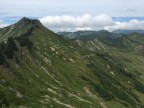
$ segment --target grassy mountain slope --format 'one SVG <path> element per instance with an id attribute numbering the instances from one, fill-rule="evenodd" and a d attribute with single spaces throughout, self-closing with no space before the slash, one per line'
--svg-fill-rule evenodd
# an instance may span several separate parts
<path id="1" fill-rule="evenodd" d="M 0 41 L 6 41 L 8 37 L 12 37 L 10 36 L 15 37 L 16 37 L 28 31 L 29 30 L 30 30 L 34 27 L 40 25 L 41 25 L 38 20 L 34 19 L 36 20 L 31 20 L 24 17 L 25 18 L 23 18 L 17 23 L 13 25 L 11 25 L 2 29 L 0 29 Z"/>
<path id="2" fill-rule="evenodd" d="M 15 27 L 19 27 L 10 31 L 12 33 L 1 32 L 1 41 L 7 40 L 9 36 L 15 37 L 15 42 L 18 48 L 18 50 L 15 54 L 13 59 L 5 58 L 9 65 L 9 68 L 2 65 L 0 67 L 0 106 L 12 107 L 41 108 L 53 107 L 56 108 L 116 108 L 114 107 L 121 108 L 142 108 L 144 103 L 143 96 L 144 90 L 144 86 L 136 75 L 131 73 L 126 70 L 126 65 L 118 62 L 116 57 L 112 55 L 117 52 L 113 50 L 107 45 L 98 40 L 94 40 L 95 42 L 77 40 L 77 41 L 70 40 L 68 39 L 64 39 L 46 28 L 40 24 L 39 20 L 32 20 L 25 18 L 11 26 Z M 26 36 L 33 44 L 30 49 L 26 46 L 21 46 L 17 36 Z M 8 27 L 1 30 L 9 31 L 10 28 Z M 99 50 L 95 47 L 100 46 Z"/>

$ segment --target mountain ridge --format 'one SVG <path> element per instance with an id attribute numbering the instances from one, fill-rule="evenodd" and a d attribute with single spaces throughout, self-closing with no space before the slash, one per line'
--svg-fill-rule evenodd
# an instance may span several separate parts
<path id="1" fill-rule="evenodd" d="M 134 53 L 128 52 L 127 53 L 124 49 L 120 49 L 116 47 L 112 47 L 98 39 L 90 40 L 80 40 L 78 39 L 74 40 L 66 39 L 60 36 L 38 23 L 38 27 L 32 22 L 24 18 L 23 20 L 29 23 L 17 23 L 18 26 L 12 25 L 17 28 L 11 30 L 7 35 L 7 33 L 10 29 L 4 28 L 4 32 L 0 34 L 1 42 L 10 38 L 8 37 L 13 37 L 15 43 L 18 49 L 13 58 L 11 59 L 5 58 L 9 66 L 10 67 L 6 67 L 0 64 L 0 106 L 13 107 L 39 108 L 42 107 L 69 108 L 79 107 L 88 108 L 106 108 L 128 108 L 133 107 L 138 108 L 142 108 L 144 104 L 143 95 L 144 91 L 143 88 L 144 86 L 140 77 L 143 73 L 140 71 L 144 68 L 136 69 L 128 69 L 133 67 L 133 62 L 138 58 L 137 66 L 143 65 L 143 59 L 141 55 L 137 55 L 132 51 Z M 30 50 L 27 43 L 27 42 L 33 42 Z M 21 45 L 21 41 L 27 39 L 26 43 Z M 4 34 L 6 36 L 1 36 Z M 16 39 L 19 37 L 21 39 Z M 8 41 L 4 43 L 7 44 Z M 33 28 L 31 31 L 31 27 Z"/>
<path id="2" fill-rule="evenodd" d="M 100 38 L 104 38 L 109 36 L 110 37 L 115 38 L 123 36 L 125 34 L 121 34 L 113 33 L 105 30 L 101 30 L 99 31 L 83 31 L 69 32 L 58 32 L 57 34 L 64 36 L 65 38 L 74 39 L 89 39 Z"/>
<path id="3" fill-rule="evenodd" d="M 144 34 L 144 30 L 125 30 L 119 29 L 112 32 L 115 33 L 119 33 L 126 34 L 137 33 Z"/>

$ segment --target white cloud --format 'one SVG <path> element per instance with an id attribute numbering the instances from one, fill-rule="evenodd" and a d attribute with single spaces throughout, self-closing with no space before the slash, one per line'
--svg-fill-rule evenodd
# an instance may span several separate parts
<path id="1" fill-rule="evenodd" d="M 78 27 L 74 30 L 78 31 L 91 30 L 93 30 L 93 28 L 89 27 Z"/>
<path id="2" fill-rule="evenodd" d="M 76 16 L 78 17 L 64 15 L 62 16 L 49 16 L 41 18 L 40 19 L 40 20 L 44 26 L 45 25 L 48 28 L 52 30 L 57 32 L 58 31 L 70 31 L 87 30 L 97 30 L 104 29 L 109 31 L 113 31 L 118 29 L 127 30 L 144 30 L 144 20 L 142 21 L 136 20 L 138 19 L 133 19 L 127 22 L 118 22 L 113 20 L 110 16 L 103 14 L 97 16 L 93 16 L 89 14 L 86 14 L 82 16 Z"/>
<path id="3" fill-rule="evenodd" d="M 2 28 L 8 26 L 8 24 L 5 24 L 1 19 L 0 22 L 0 28 Z"/>
<path id="4" fill-rule="evenodd" d="M 49 28 L 53 30 L 55 30 L 59 28 L 60 31 L 62 28 L 63 32 L 65 28 L 66 31 L 68 27 L 69 29 L 74 30 L 92 30 L 93 28 L 97 28 L 107 26 L 111 26 L 115 24 L 111 17 L 107 15 L 103 14 L 97 16 L 93 16 L 89 14 L 86 14 L 82 16 L 76 16 L 78 17 L 64 15 L 62 16 L 49 16 L 41 18 L 40 19 L 40 20 L 44 26 L 45 25 L 48 29 Z"/>
<path id="5" fill-rule="evenodd" d="M 143 3 L 144 5 L 144 0 L 22 0 L 0 0 L 0 18 L 2 18 L 14 16 L 41 17 L 48 15 L 63 15 L 63 13 L 70 15 L 82 15 L 86 13 L 90 13 L 94 15 L 96 14 L 105 13 L 109 15 L 117 17 L 128 16 L 143 16 L 143 12 L 144 8 Z"/>
<path id="6" fill-rule="evenodd" d="M 129 22 L 115 22 L 115 25 L 111 26 L 105 26 L 103 29 L 110 31 L 113 31 L 118 29 L 127 30 L 144 30 L 144 20 L 142 21 L 136 20 L 138 19 L 132 19 L 134 20 L 130 20 Z"/>

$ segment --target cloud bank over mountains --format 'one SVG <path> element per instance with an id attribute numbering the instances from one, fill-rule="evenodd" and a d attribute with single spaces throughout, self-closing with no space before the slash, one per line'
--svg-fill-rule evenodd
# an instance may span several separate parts
<path id="1" fill-rule="evenodd" d="M 25 1 L 17 0 L 0 0 L 0 19 L 3 21 L 0 21 L 0 27 L 3 27 L 7 25 L 13 24 L 23 17 L 36 18 L 40 18 L 40 21 L 47 27 L 52 30 L 57 31 L 65 31 L 86 30 L 96 30 L 105 29 L 111 31 L 115 30 L 116 29 L 144 29 L 144 23 L 143 25 L 144 17 L 144 11 L 143 13 L 144 8 L 143 3 L 144 5 L 144 0 L 69 0 L 71 1 L 65 0 L 23 0 Z M 113 17 L 120 17 L 122 18 L 133 17 L 133 18 L 130 22 L 130 20 L 124 21 L 120 20 L 116 21 Z M 141 17 L 143 17 L 143 21 L 138 19 L 136 19 Z M 90 14 L 85 14 L 88 13 Z M 106 14 L 101 14 L 104 13 Z"/>
<path id="2" fill-rule="evenodd" d="M 102 28 L 109 31 L 113 31 L 118 29 L 127 30 L 144 30 L 144 20 L 142 21 L 136 20 L 138 19 L 132 19 L 134 20 L 130 20 L 129 22 L 114 22 L 116 23 L 112 26 L 105 26 Z"/>
<path id="3" fill-rule="evenodd" d="M 119 21 L 110 16 L 105 14 L 95 15 L 96 16 L 89 14 L 85 14 L 81 16 L 64 15 L 54 16 L 48 16 L 40 18 L 39 19 L 43 25 L 52 30 L 56 32 L 63 31 L 71 31 L 88 30 L 101 30 L 101 29 L 105 30 L 112 31 L 120 29 L 125 30 L 144 30 L 144 20 L 142 19 L 136 19 L 136 18 L 128 20 L 128 21 L 119 20 Z M 2 28 L 9 25 L 7 23 L 0 19 L 0 28 Z"/>
<path id="4" fill-rule="evenodd" d="M 105 14 L 97 15 L 98 16 L 93 16 L 89 14 L 84 14 L 86 15 L 78 16 L 71 16 L 67 15 L 57 16 L 50 16 L 44 17 L 39 19 L 43 25 L 44 25 L 48 28 L 57 32 L 58 31 L 69 31 L 86 30 L 97 30 L 102 29 L 106 30 L 111 31 L 119 29 L 130 30 L 138 30 L 136 29 L 144 30 L 144 20 L 142 21 L 136 20 L 138 19 L 133 19 L 127 22 L 124 22 L 114 21 L 112 17 Z"/>
<path id="5" fill-rule="evenodd" d="M 91 30 L 95 28 L 95 27 L 99 27 L 110 26 L 114 25 L 114 22 L 111 17 L 104 14 L 99 15 L 97 16 L 93 16 L 89 14 L 86 14 L 82 16 L 77 16 L 77 17 L 65 15 L 61 16 L 49 16 L 41 18 L 40 20 L 42 23 L 44 25 L 49 28 L 56 30 L 65 30 L 63 31 L 68 30 Z"/>

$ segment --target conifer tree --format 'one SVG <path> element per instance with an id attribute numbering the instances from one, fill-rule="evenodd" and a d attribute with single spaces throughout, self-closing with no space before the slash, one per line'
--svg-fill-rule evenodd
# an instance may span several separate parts
<path id="1" fill-rule="evenodd" d="M 5 53 L 8 58 L 12 59 L 14 54 L 14 51 L 17 51 L 17 47 L 12 37 L 10 37 L 10 39 L 9 37 L 6 45 L 5 48 Z"/>
<path id="2" fill-rule="evenodd" d="M 2 50 L 0 48 L 0 65 L 4 64 L 6 62 L 5 57 Z"/>

